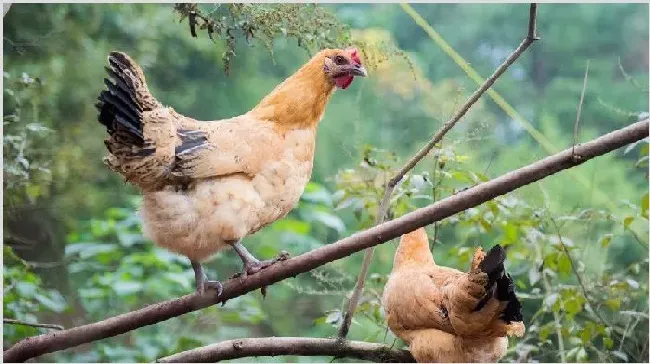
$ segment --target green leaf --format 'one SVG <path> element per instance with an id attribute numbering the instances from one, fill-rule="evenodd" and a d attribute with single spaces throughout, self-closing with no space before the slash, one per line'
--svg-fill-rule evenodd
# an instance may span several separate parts
<path id="1" fill-rule="evenodd" d="M 274 230 L 286 231 L 291 232 L 302 235 L 308 235 L 311 229 L 311 225 L 309 223 L 299 220 L 291 218 L 286 218 L 276 222 L 272 225 Z"/>
<path id="2" fill-rule="evenodd" d="M 605 305 L 615 312 L 619 310 L 621 305 L 621 299 L 619 298 L 610 298 L 605 301 Z"/>
<path id="3" fill-rule="evenodd" d="M 519 231 L 518 227 L 513 224 L 509 222 L 505 225 L 504 229 L 505 239 L 510 242 L 515 243 L 518 239 Z"/>
<path id="4" fill-rule="evenodd" d="M 571 274 L 571 261 L 566 253 L 564 254 L 559 254 L 558 259 L 558 272 L 562 275 L 567 276 Z"/>
<path id="5" fill-rule="evenodd" d="M 573 316 L 574 315 L 582 311 L 582 304 L 579 299 L 571 298 L 573 299 L 566 300 L 563 304 L 564 308 L 567 313 L 568 314 Z"/>
<path id="6" fill-rule="evenodd" d="M 581 340 L 583 344 L 587 344 L 592 338 L 592 334 L 593 334 L 592 330 L 590 326 L 587 326 L 581 330 L 579 335 Z"/>
<path id="7" fill-rule="evenodd" d="M 611 242 L 613 234 L 606 234 L 600 239 L 600 243 L 601 247 L 606 248 Z"/>
<path id="8" fill-rule="evenodd" d="M 604 346 L 608 349 L 611 349 L 613 347 L 614 343 L 612 339 L 608 337 L 603 337 L 603 342 Z"/>
<path id="9" fill-rule="evenodd" d="M 345 232 L 345 225 L 342 219 L 335 215 L 322 211 L 315 211 L 311 214 L 311 218 L 313 221 L 317 221 L 335 230 L 340 234 Z"/>
<path id="10" fill-rule="evenodd" d="M 314 203 L 319 203 L 331 207 L 332 205 L 332 196 L 326 188 L 318 184 L 313 182 L 309 182 L 305 188 L 303 195 L 301 197 L 302 200 L 308 201 Z"/>
<path id="11" fill-rule="evenodd" d="M 628 216 L 624 218 L 623 223 L 623 224 L 625 228 L 629 228 L 629 227 L 634 220 L 635 219 L 634 216 Z"/>
<path id="12" fill-rule="evenodd" d="M 545 341 L 550 335 L 551 333 L 551 328 L 549 324 L 548 324 L 541 327 L 539 333 L 539 337 L 541 341 Z"/>

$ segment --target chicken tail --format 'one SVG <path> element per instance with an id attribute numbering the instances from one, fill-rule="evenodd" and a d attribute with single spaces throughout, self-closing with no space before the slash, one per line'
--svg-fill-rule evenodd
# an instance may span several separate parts
<path id="1" fill-rule="evenodd" d="M 493 299 L 495 292 L 495 288 L 499 289 L 497 282 L 500 281 L 505 274 L 505 268 L 504 264 L 506 256 L 505 250 L 501 246 L 497 244 L 489 250 L 482 260 L 478 263 L 477 268 L 478 272 L 486 273 L 488 277 L 488 281 L 484 287 L 487 293 L 478 303 L 474 310 L 475 312 L 481 310 L 492 297 Z"/>
<path id="2" fill-rule="evenodd" d="M 495 245 L 486 255 L 484 259 L 478 265 L 478 269 L 488 274 L 488 282 L 486 286 L 487 294 L 479 302 L 474 310 L 475 312 L 481 310 L 487 303 L 491 299 L 495 299 L 501 302 L 507 302 L 507 305 L 499 315 L 499 318 L 507 324 L 515 322 L 520 322 L 523 320 L 522 307 L 520 302 L 515 293 L 513 278 L 505 270 L 504 264 L 506 255 L 504 249 L 499 245 Z"/>
<path id="3" fill-rule="evenodd" d="M 497 281 L 496 298 L 500 301 L 508 301 L 507 305 L 499 317 L 508 324 L 514 322 L 518 322 L 523 321 L 522 307 L 520 302 L 515 293 L 514 287 L 514 283 L 510 274 L 506 273 Z"/>
<path id="4" fill-rule="evenodd" d="M 162 105 L 151 95 L 146 84 L 144 75 L 140 67 L 127 55 L 121 52 L 111 52 L 108 57 L 109 67 L 105 67 L 109 77 L 103 80 L 108 89 L 100 93 L 96 107 L 99 111 L 98 121 L 106 127 L 109 135 L 114 136 L 123 143 L 138 146 L 142 146 L 145 142 L 143 131 L 143 112 L 149 111 Z"/>
<path id="5" fill-rule="evenodd" d="M 103 80 L 107 88 L 101 92 L 95 105 L 99 112 L 98 121 L 106 127 L 109 135 L 104 141 L 109 153 L 103 160 L 108 167 L 124 176 L 127 181 L 145 190 L 155 190 L 164 185 L 170 173 L 170 168 L 173 164 L 176 126 L 171 119 L 170 113 L 153 97 L 148 88 L 141 68 L 127 55 L 121 52 L 111 52 L 108 57 L 109 67 L 105 67 L 108 77 Z"/>

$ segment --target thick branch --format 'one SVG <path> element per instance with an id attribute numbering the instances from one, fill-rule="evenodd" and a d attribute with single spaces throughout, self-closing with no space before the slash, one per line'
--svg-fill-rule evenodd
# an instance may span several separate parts
<path id="1" fill-rule="evenodd" d="M 202 296 L 192 294 L 176 299 L 163 302 L 101 321 L 57 332 L 32 337 L 21 341 L 3 353 L 4 362 L 24 361 L 37 356 L 125 333 L 143 326 L 150 325 L 222 302 L 311 270 L 325 264 L 345 257 L 362 250 L 391 240 L 411 231 L 438 221 L 561 171 L 575 166 L 628 144 L 648 137 L 648 118 L 619 130 L 607 134 L 589 142 L 575 147 L 574 153 L 581 158 L 575 158 L 571 148 L 532 164 L 466 190 L 393 220 L 354 234 L 335 243 L 329 244 L 296 257 L 273 265 L 257 274 L 231 279 L 224 283 L 223 294 L 218 298 L 211 289 Z"/>
<path id="2" fill-rule="evenodd" d="M 534 41 L 539 39 L 536 33 L 537 3 L 530 4 L 528 31 L 527 35 L 521 43 L 481 86 L 475 91 L 465 103 L 434 135 L 427 144 L 420 149 L 389 181 L 385 189 L 383 198 L 378 209 L 375 225 L 382 223 L 385 219 L 385 215 L 390 203 L 390 199 L 395 188 L 408 172 L 412 170 L 444 137 L 507 69 L 511 65 L 525 52 Z M 338 333 L 338 337 L 345 337 L 349 330 L 351 321 L 362 293 L 374 252 L 374 247 L 366 250 L 359 275 L 350 299 Z"/>
<path id="3" fill-rule="evenodd" d="M 288 355 L 348 357 L 373 362 L 415 362 L 409 351 L 403 350 L 397 350 L 381 344 L 353 341 L 343 341 L 335 339 L 291 337 L 266 337 L 264 338 L 251 338 L 230 340 L 207 346 L 186 351 L 157 360 L 157 362 L 212 362 L 247 357 Z"/>

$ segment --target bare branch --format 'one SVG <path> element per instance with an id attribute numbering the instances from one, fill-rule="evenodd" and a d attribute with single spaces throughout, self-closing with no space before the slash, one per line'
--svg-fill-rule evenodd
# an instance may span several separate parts
<path id="1" fill-rule="evenodd" d="M 21 325 L 34 327 L 41 328 L 46 328 L 60 330 L 64 330 L 64 327 L 60 325 L 52 324 L 31 323 L 29 322 L 18 320 L 6 318 L 3 318 L 3 324 Z"/>
<path id="2" fill-rule="evenodd" d="M 382 344 L 371 343 L 356 341 L 343 341 L 336 339 L 290 337 L 265 337 L 263 338 L 251 338 L 230 340 L 207 346 L 186 351 L 156 360 L 163 363 L 179 362 L 212 362 L 247 357 L 288 355 L 348 357 L 374 362 L 415 362 L 409 351 L 403 350 L 396 350 Z"/>
<path id="3" fill-rule="evenodd" d="M 151 305 L 141 309 L 93 323 L 57 332 L 24 339 L 3 353 L 4 362 L 24 361 L 44 354 L 111 337 L 142 327 L 153 324 L 216 304 L 236 297 L 311 270 L 359 251 L 391 240 L 418 228 L 426 226 L 497 197 L 561 171 L 581 164 L 588 160 L 649 136 L 648 129 L 648 118 L 621 129 L 610 133 L 576 147 L 574 153 L 581 156 L 579 161 L 574 160 L 571 148 L 514 171 L 456 194 L 397 218 L 309 252 L 276 264 L 256 274 L 232 279 L 225 282 L 222 295 L 217 298 L 214 290 L 209 290 L 202 296 L 195 293 L 171 300 Z"/>
<path id="4" fill-rule="evenodd" d="M 383 198 L 378 210 L 375 225 L 382 223 L 385 219 L 385 215 L 390 203 L 390 199 L 395 188 L 409 171 L 413 169 L 442 139 L 496 81 L 530 46 L 538 38 L 536 32 L 537 5 L 533 3 L 530 7 L 528 31 L 527 35 L 521 43 L 484 83 L 480 86 L 451 118 L 443 124 L 426 145 L 421 148 L 389 181 L 385 189 Z M 338 332 L 338 337 L 345 337 L 349 330 L 351 321 L 362 293 L 374 252 L 374 247 L 366 250 L 358 278 Z"/>

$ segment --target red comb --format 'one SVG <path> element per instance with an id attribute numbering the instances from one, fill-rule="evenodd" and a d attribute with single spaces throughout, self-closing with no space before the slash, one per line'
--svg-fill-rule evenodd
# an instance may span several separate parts
<path id="1" fill-rule="evenodd" d="M 356 48 L 352 47 L 347 49 L 350 53 L 350 56 L 353 61 L 360 64 L 361 62 L 358 56 L 358 52 Z"/>

